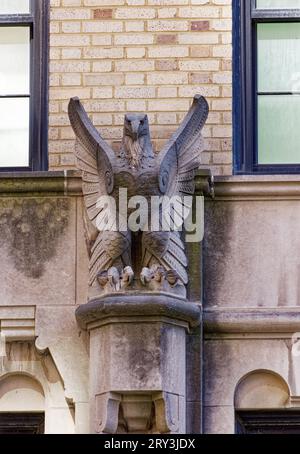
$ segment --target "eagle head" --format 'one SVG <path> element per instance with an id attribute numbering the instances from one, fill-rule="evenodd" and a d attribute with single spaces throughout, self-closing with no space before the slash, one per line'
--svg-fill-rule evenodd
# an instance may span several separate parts
<path id="1" fill-rule="evenodd" d="M 149 124 L 147 115 L 131 114 L 125 115 L 124 128 L 123 149 L 126 157 L 129 162 L 131 167 L 137 169 L 141 166 L 144 156 L 152 150 L 150 141 L 150 137 Z"/>
<path id="2" fill-rule="evenodd" d="M 149 134 L 149 126 L 148 119 L 147 115 L 143 115 L 133 114 L 131 115 L 127 114 L 126 116 L 125 114 L 124 131 L 124 135 L 130 137 L 133 141 L 137 141 L 140 137 L 145 136 Z"/>

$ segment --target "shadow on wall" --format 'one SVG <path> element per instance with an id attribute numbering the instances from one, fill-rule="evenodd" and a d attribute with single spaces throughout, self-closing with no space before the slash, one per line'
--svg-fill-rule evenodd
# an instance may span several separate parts
<path id="1" fill-rule="evenodd" d="M 203 247 L 204 301 L 204 306 L 213 306 L 217 305 L 220 298 L 220 284 L 224 279 L 227 268 L 227 264 L 230 259 L 230 241 L 229 232 L 231 232 L 231 227 L 234 221 L 233 205 L 227 203 L 207 200 L 205 203 L 205 225 Z"/>

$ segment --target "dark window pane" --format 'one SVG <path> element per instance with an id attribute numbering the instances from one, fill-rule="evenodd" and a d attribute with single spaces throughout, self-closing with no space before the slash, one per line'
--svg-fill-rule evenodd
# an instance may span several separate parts
<path id="1" fill-rule="evenodd" d="M 236 433 L 241 434 L 300 434 L 300 414 L 299 410 L 289 410 L 252 410 L 236 411 Z"/>
<path id="2" fill-rule="evenodd" d="M 45 418 L 44 413 L 0 413 L 0 434 L 13 435 L 17 434 L 24 435 L 44 434 L 44 424 Z"/>

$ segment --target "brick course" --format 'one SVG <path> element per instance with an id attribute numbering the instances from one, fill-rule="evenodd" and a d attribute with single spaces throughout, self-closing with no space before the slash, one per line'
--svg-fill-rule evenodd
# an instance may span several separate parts
<path id="1" fill-rule="evenodd" d="M 203 156 L 203 166 L 209 166 L 215 174 L 230 174 L 232 161 L 231 90 L 231 0 L 50 0 L 51 7 L 49 136 L 50 168 L 54 170 L 74 168 L 74 158 L 72 152 L 74 145 L 74 138 L 67 116 L 68 97 L 79 96 L 91 117 L 105 139 L 116 149 L 120 146 L 124 112 L 145 111 L 149 114 L 153 141 L 156 151 L 160 149 L 182 119 L 190 104 L 192 96 L 198 91 L 208 98 L 211 113 L 204 131 L 206 139 L 206 150 Z"/>

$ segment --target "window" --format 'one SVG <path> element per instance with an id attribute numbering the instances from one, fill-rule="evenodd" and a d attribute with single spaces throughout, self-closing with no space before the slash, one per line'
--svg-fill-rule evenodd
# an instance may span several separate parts
<path id="1" fill-rule="evenodd" d="M 290 409 L 288 410 L 248 410 L 236 412 L 236 434 L 300 434 L 300 414 L 299 410 Z"/>
<path id="2" fill-rule="evenodd" d="M 4 171 L 17 170 L 47 170 L 47 111 L 48 105 L 47 100 L 48 78 L 48 16 L 49 0 L 0 0 L 0 170 Z"/>
<path id="3" fill-rule="evenodd" d="M 234 158 L 235 173 L 249 174 L 254 173 L 300 173 L 300 0 L 233 0 L 234 14 Z"/>
<path id="4" fill-rule="evenodd" d="M 0 413 L 0 435 L 27 435 L 44 434 L 45 418 L 44 413 Z"/>

